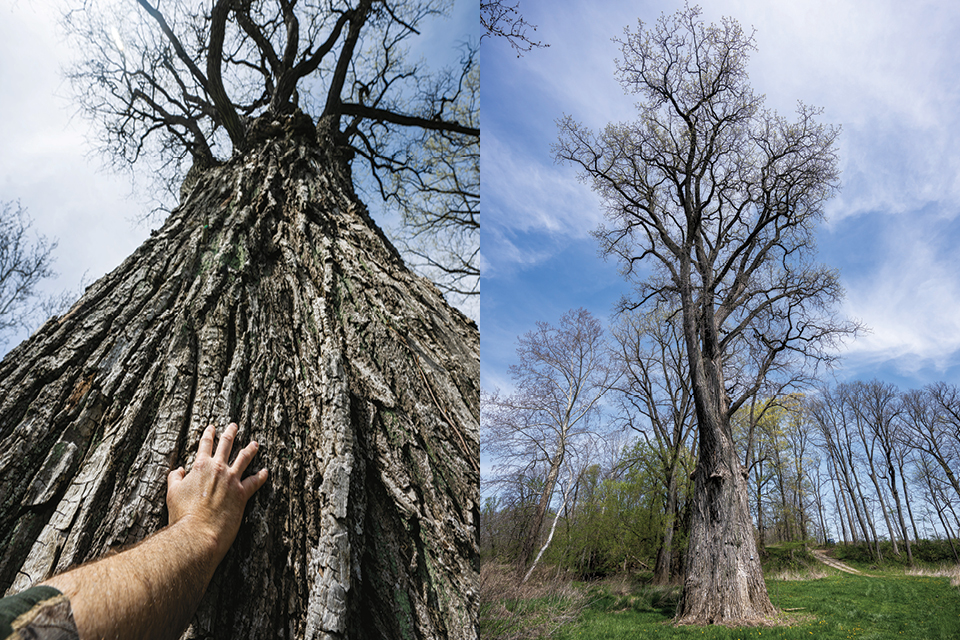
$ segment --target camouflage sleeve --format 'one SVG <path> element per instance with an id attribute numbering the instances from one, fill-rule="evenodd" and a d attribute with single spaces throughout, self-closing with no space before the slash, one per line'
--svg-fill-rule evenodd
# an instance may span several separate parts
<path id="1" fill-rule="evenodd" d="M 80 640 L 68 598 L 54 588 L 45 586 L 36 586 L 18 594 L 0 599 L 0 640 Z"/>

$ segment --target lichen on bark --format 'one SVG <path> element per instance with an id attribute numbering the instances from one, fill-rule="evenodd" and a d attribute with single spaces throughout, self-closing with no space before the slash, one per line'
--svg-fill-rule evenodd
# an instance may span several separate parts
<path id="1" fill-rule="evenodd" d="M 315 132 L 295 116 L 264 125 L 265 135 L 228 163 L 201 170 L 166 223 L 117 269 L 92 285 L 70 312 L 49 322 L 0 362 L 0 591 L 18 589 L 60 570 L 137 541 L 165 524 L 165 477 L 170 468 L 190 462 L 205 424 L 240 423 L 240 443 L 255 439 L 262 445 L 252 468 L 270 467 L 270 482 L 250 501 L 240 535 L 216 574 L 185 637 L 367 638 L 372 637 L 476 637 L 477 513 L 479 478 L 479 338 L 476 325 L 445 303 L 434 285 L 408 271 L 353 191 L 348 154 L 322 126 Z"/>

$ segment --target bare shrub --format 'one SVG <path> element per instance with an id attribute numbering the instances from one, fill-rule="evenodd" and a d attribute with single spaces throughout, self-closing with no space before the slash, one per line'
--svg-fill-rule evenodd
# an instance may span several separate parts
<path id="1" fill-rule="evenodd" d="M 772 576 L 772 579 L 784 581 L 807 581 L 825 578 L 831 575 L 827 571 L 820 569 L 810 569 L 796 570 L 786 569 Z"/>
<path id="2" fill-rule="evenodd" d="M 905 575 L 931 577 L 943 577 L 950 578 L 950 585 L 956 587 L 960 587 L 960 565 L 947 565 L 945 564 L 935 569 L 920 567 L 909 568 L 905 570 Z"/>

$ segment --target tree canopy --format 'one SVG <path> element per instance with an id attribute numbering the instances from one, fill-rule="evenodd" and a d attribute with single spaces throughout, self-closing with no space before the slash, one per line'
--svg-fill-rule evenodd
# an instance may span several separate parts
<path id="1" fill-rule="evenodd" d="M 57 302 L 52 300 L 45 302 L 38 299 L 37 286 L 43 280 L 54 275 L 52 265 L 57 242 L 38 234 L 32 234 L 32 220 L 19 202 L 5 202 L 0 205 L 0 346 L 5 345 L 10 334 L 29 325 L 33 321 L 38 309 L 56 306 Z"/>
<path id="2" fill-rule="evenodd" d="M 118 166 L 127 166 L 146 158 L 168 190 L 174 192 L 193 165 L 199 169 L 223 162 L 263 138 L 276 135 L 275 118 L 301 112 L 333 133 L 344 154 L 362 158 L 369 184 L 391 205 L 399 207 L 408 228 L 403 240 L 433 269 L 433 278 L 446 290 L 477 294 L 479 272 L 474 263 L 479 233 L 479 75 L 475 45 L 464 43 L 459 68 L 430 71 L 424 63 L 406 59 L 410 39 L 420 33 L 420 24 L 447 11 L 452 4 L 443 0 L 326 0 L 318 3 L 293 0 L 219 0 L 201 5 L 183 1 L 139 0 L 135 3 L 94 0 L 66 13 L 63 22 L 83 53 L 68 73 L 83 111 L 97 122 L 98 147 Z M 435 241 L 438 233 L 456 249 L 453 257 L 432 250 L 423 240 Z"/>

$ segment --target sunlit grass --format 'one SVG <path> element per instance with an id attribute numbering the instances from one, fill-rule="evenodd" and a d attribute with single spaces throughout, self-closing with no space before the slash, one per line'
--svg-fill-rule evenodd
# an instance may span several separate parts
<path id="1" fill-rule="evenodd" d="M 927 543 L 929 558 L 917 558 L 925 568 L 906 568 L 904 559 L 896 558 L 874 565 L 867 550 L 835 549 L 845 562 L 878 577 L 850 575 L 819 563 L 803 545 L 769 547 L 764 565 L 769 595 L 782 614 L 771 626 L 748 628 L 700 627 L 674 627 L 672 623 L 681 588 L 648 585 L 649 576 L 620 576 L 589 584 L 572 582 L 544 566 L 537 579 L 518 590 L 511 572 L 501 565 L 496 572 L 485 565 L 481 587 L 482 601 L 480 638 L 494 640 L 531 640 L 539 638 L 566 640 L 602 640 L 657 638 L 733 640 L 799 639 L 818 638 L 827 640 L 960 639 L 960 567 L 936 559 L 937 549 Z"/>
<path id="2" fill-rule="evenodd" d="M 840 575 L 809 581 L 768 580 L 768 589 L 775 606 L 787 611 L 779 622 L 782 626 L 756 628 L 690 627 L 672 627 L 673 606 L 649 607 L 616 606 L 616 600 L 594 599 L 576 624 L 565 626 L 553 637 L 565 640 L 657 638 L 699 638 L 721 640 L 772 639 L 795 640 L 810 638 L 845 640 L 852 639 L 877 640 L 913 638 L 951 640 L 960 637 L 960 590 L 951 587 L 947 578 L 898 576 L 881 578 Z"/>

